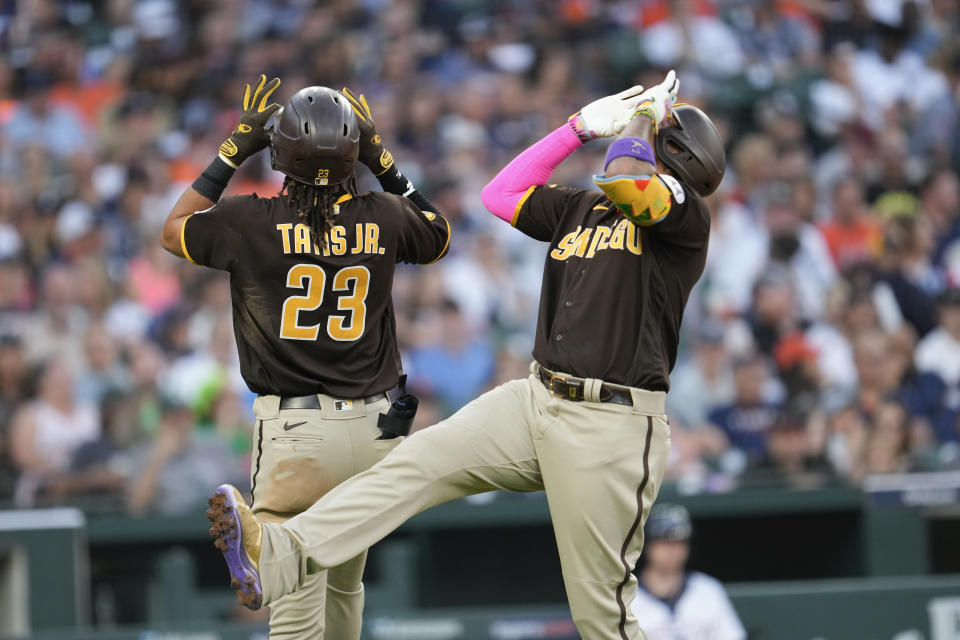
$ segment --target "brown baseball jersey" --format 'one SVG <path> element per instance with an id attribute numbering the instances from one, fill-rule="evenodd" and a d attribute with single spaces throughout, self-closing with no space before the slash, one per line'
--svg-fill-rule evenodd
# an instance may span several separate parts
<path id="1" fill-rule="evenodd" d="M 432 263 L 447 253 L 450 237 L 449 223 L 438 214 L 421 211 L 406 198 L 388 193 L 373 192 L 354 197 L 346 194 L 337 201 L 337 211 L 324 248 L 313 242 L 309 227 L 299 220 L 297 212 L 278 197 L 237 196 L 223 198 L 212 208 L 186 218 L 181 235 L 182 252 L 192 262 L 229 272 L 235 333 L 243 378 L 254 393 L 292 396 L 322 393 L 341 398 L 360 398 L 387 390 L 397 385 L 401 368 L 391 294 L 395 263 Z"/>
<path id="2" fill-rule="evenodd" d="M 669 213 L 657 223 L 643 228 L 626 219 L 602 192 L 551 185 L 532 188 L 518 205 L 513 225 L 527 235 L 550 244 L 544 270 L 534 356 L 544 367 L 578 376 L 655 391 L 668 391 L 669 375 L 675 363 L 682 313 L 691 290 L 704 270 L 709 232 L 709 212 L 701 197 L 692 189 L 683 187 L 673 176 L 660 175 L 670 189 L 672 201 Z"/>

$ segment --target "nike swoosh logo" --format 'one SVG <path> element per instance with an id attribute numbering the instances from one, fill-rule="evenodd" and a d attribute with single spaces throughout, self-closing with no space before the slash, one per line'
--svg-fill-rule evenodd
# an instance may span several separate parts
<path id="1" fill-rule="evenodd" d="M 283 426 L 284 430 L 288 431 L 296 427 L 306 424 L 306 420 L 302 422 L 294 423 L 295 424 L 290 424 L 286 422 Z"/>

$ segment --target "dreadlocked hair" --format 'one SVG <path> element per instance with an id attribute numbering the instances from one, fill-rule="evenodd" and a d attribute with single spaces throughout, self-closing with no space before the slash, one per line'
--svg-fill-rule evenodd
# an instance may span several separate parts
<path id="1" fill-rule="evenodd" d="M 335 213 L 335 201 L 346 193 L 357 197 L 357 185 L 355 175 L 351 175 L 346 182 L 334 187 L 320 187 L 299 182 L 290 177 L 286 177 L 280 192 L 281 197 L 286 204 L 297 211 L 299 220 L 307 225 L 310 230 L 312 239 L 315 244 L 323 249 L 327 248 L 328 233 L 331 227 Z"/>

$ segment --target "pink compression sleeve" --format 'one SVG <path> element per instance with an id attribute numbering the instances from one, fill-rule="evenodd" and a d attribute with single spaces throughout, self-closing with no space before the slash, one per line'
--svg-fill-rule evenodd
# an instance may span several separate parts
<path id="1" fill-rule="evenodd" d="M 554 169 L 573 152 L 583 144 L 568 123 L 560 127 L 521 153 L 496 175 L 497 176 L 481 190 L 481 200 L 488 210 L 503 220 L 513 223 L 517 209 L 530 187 L 546 184 Z"/>

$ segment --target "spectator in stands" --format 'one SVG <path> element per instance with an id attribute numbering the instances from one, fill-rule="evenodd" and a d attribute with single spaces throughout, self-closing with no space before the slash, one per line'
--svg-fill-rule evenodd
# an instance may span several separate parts
<path id="1" fill-rule="evenodd" d="M 476 336 L 471 327 L 464 319 L 457 304 L 449 299 L 445 299 L 436 313 L 434 330 L 425 344 L 413 349 L 408 356 L 409 367 L 414 376 L 414 384 L 427 387 L 443 404 L 446 412 L 454 411 L 481 392 L 494 372 L 495 362 L 492 356 L 490 346 L 484 339 Z"/>
<path id="2" fill-rule="evenodd" d="M 833 188 L 832 219 L 821 225 L 821 230 L 837 269 L 842 272 L 852 266 L 874 260 L 881 250 L 882 236 L 881 228 L 872 215 L 863 198 L 863 189 L 859 181 L 848 175 L 837 181 Z"/>
<path id="3" fill-rule="evenodd" d="M 822 136 L 829 138 L 836 136 L 844 127 L 848 127 L 858 120 L 861 109 L 861 98 L 853 79 L 852 70 L 853 58 L 856 50 L 851 43 L 845 42 L 832 47 L 827 58 L 824 70 L 825 77 L 815 81 L 810 85 L 809 94 L 812 115 L 811 124 L 814 130 Z"/>
<path id="4" fill-rule="evenodd" d="M 743 137 L 736 146 L 732 155 L 732 162 L 738 178 L 732 199 L 749 207 L 754 215 L 758 216 L 767 203 L 767 192 L 770 188 L 776 167 L 776 150 L 769 136 L 757 133 L 752 133 Z"/>
<path id="5" fill-rule="evenodd" d="M 681 423 L 690 427 L 699 427 L 705 422 L 710 412 L 723 406 L 729 406 L 734 400 L 736 393 L 733 371 L 729 357 L 724 346 L 724 329 L 719 323 L 710 323 L 701 328 L 693 355 L 677 365 L 671 377 L 671 388 L 667 400 L 667 410 L 671 418 L 677 418 Z"/>
<path id="6" fill-rule="evenodd" d="M 706 288 L 704 296 L 707 311 L 716 318 L 725 319 L 733 315 L 745 314 L 750 310 L 753 287 L 767 261 L 769 251 L 766 233 L 758 223 L 755 212 L 746 204 L 739 199 L 746 194 L 731 193 L 722 185 L 714 195 L 708 255 L 702 287 Z"/>
<path id="7" fill-rule="evenodd" d="M 47 361 L 54 357 L 67 360 L 71 368 L 76 372 L 82 368 L 84 361 L 83 348 L 84 338 L 87 328 L 87 319 L 82 309 L 76 303 L 77 284 L 75 275 L 66 265 L 50 265 L 43 275 L 39 306 L 23 327 L 23 340 L 29 361 L 35 363 Z"/>
<path id="8" fill-rule="evenodd" d="M 920 208 L 923 213 L 933 226 L 936 245 L 933 256 L 934 264 L 946 271 L 949 280 L 955 284 L 960 284 L 960 180 L 954 171 L 945 168 L 933 172 L 928 178 L 921 192 Z"/>
<path id="9" fill-rule="evenodd" d="M 885 305 L 887 319 L 883 323 L 892 329 L 906 321 L 921 338 L 936 326 L 935 300 L 946 284 L 943 272 L 932 263 L 933 238 L 931 224 L 923 215 L 915 214 L 897 216 L 888 223 L 885 238 L 886 264 L 884 273 L 878 287 L 880 294 L 896 303 Z"/>
<path id="10" fill-rule="evenodd" d="M 768 455 L 763 469 L 793 488 L 811 488 L 821 485 L 827 480 L 829 467 L 824 456 L 824 449 L 826 442 L 826 426 L 823 415 L 807 406 L 800 400 L 792 403 L 785 411 L 781 412 L 767 437 L 767 449 Z"/>
<path id="11" fill-rule="evenodd" d="M 708 414 L 708 420 L 725 434 L 731 446 L 743 454 L 747 465 L 754 467 L 763 462 L 767 455 L 767 436 L 779 417 L 780 404 L 770 399 L 769 381 L 769 365 L 762 355 L 753 355 L 744 358 L 734 364 L 736 397 L 730 405 L 716 409 Z"/>
<path id="12" fill-rule="evenodd" d="M 782 337 L 795 331 L 799 323 L 796 299 L 791 276 L 787 270 L 777 265 L 771 265 L 761 276 L 754 287 L 753 302 L 749 322 L 752 336 L 759 350 L 766 355 L 773 355 L 774 347 Z"/>
<path id="13" fill-rule="evenodd" d="M 814 225 L 803 221 L 793 209 L 788 185 L 780 183 L 771 191 L 765 214 L 765 220 L 769 233 L 769 255 L 771 266 L 786 268 L 790 273 L 800 318 L 813 321 L 822 315 L 826 294 L 836 281 L 836 269 L 821 231 Z"/>
<path id="14" fill-rule="evenodd" d="M 210 399 L 209 424 L 203 423 L 202 427 L 212 426 L 212 436 L 229 446 L 230 458 L 237 466 L 232 475 L 249 476 L 251 469 L 249 452 L 253 449 L 254 432 L 251 428 L 247 409 L 252 404 L 229 387 L 222 387 L 216 392 L 214 397 Z"/>
<path id="15" fill-rule="evenodd" d="M 912 365 L 914 345 L 909 333 L 884 334 L 881 330 L 869 330 L 857 335 L 854 340 L 854 356 L 857 368 L 859 385 L 855 408 L 867 419 L 871 419 L 881 404 L 888 399 L 896 397 L 905 384 Z"/>
<path id="16" fill-rule="evenodd" d="M 829 419 L 826 446 L 826 455 L 835 473 L 840 476 L 849 479 L 861 477 L 861 463 L 863 459 L 869 434 L 868 427 L 864 418 L 855 405 L 850 405 L 835 412 Z"/>
<path id="17" fill-rule="evenodd" d="M 692 527 L 689 513 L 685 507 L 666 503 L 656 503 L 652 508 L 644 528 L 644 548 L 637 574 L 638 580 L 637 595 L 631 606 L 638 619 L 642 621 L 644 633 L 649 640 L 672 640 L 679 638 L 694 640 L 746 640 L 747 634 L 720 582 L 708 575 L 687 569 L 687 562 L 690 554 Z"/>
<path id="18" fill-rule="evenodd" d="M 27 381 L 29 373 L 26 357 L 21 339 L 12 335 L 2 335 L 0 339 L 0 425 L 5 429 L 9 424 L 11 418 L 18 404 L 27 396 L 28 390 Z"/>
<path id="19" fill-rule="evenodd" d="M 905 408 L 897 402 L 887 401 L 880 405 L 874 413 L 869 436 L 865 447 L 862 473 L 865 475 L 881 473 L 902 473 L 911 469 L 909 432 L 907 426 L 907 416 Z M 853 480 L 858 481 L 860 478 L 854 476 Z"/>
<path id="20" fill-rule="evenodd" d="M 126 464 L 129 481 L 128 508 L 133 515 L 141 515 L 149 511 L 167 515 L 187 514 L 203 503 L 211 487 L 224 478 L 231 478 L 240 483 L 245 476 L 237 470 L 242 467 L 237 464 L 228 444 L 214 434 L 199 434 L 195 428 L 195 418 L 191 409 L 175 400 L 167 400 L 164 404 L 156 438 L 132 451 Z"/>
<path id="21" fill-rule="evenodd" d="M 735 24 L 738 28 L 738 35 L 748 60 L 753 66 L 753 73 L 765 73 L 787 80 L 806 69 L 814 67 L 819 61 L 820 56 L 819 35 L 800 10 L 790 3 L 766 1 L 748 4 L 735 15 Z"/>
<path id="22" fill-rule="evenodd" d="M 84 499 L 83 506 L 100 510 L 123 510 L 126 487 L 129 479 L 123 471 L 123 459 L 127 446 L 123 439 L 125 432 L 123 424 L 132 418 L 132 405 L 129 398 L 114 390 L 101 399 L 100 408 L 101 427 L 99 437 L 83 444 L 74 452 L 67 470 L 52 477 L 47 487 L 48 496 L 57 501 L 68 499 Z"/>
<path id="23" fill-rule="evenodd" d="M 80 377 L 77 387 L 77 396 L 80 401 L 98 405 L 103 398 L 112 393 L 124 391 L 129 387 L 129 373 L 121 362 L 116 343 L 101 324 L 95 324 L 88 329 L 85 339 L 85 351 L 87 367 Z"/>
<path id="24" fill-rule="evenodd" d="M 75 383 L 70 366 L 66 361 L 57 359 L 46 364 L 39 377 L 37 397 L 14 415 L 11 430 L 11 448 L 13 461 L 20 473 L 14 498 L 19 506 L 31 506 L 50 479 L 68 469 L 73 454 L 81 445 L 98 438 L 100 427 L 97 406 L 77 402 L 74 390 Z"/>
<path id="25" fill-rule="evenodd" d="M 946 290 L 938 300 L 938 326 L 925 336 L 917 345 L 914 363 L 919 375 L 913 386 L 914 409 L 928 417 L 940 442 L 960 442 L 960 287 L 953 287 Z"/>
<path id="26" fill-rule="evenodd" d="M 865 198 L 874 204 L 883 194 L 893 192 L 916 193 L 918 173 L 909 153 L 907 136 L 904 130 L 895 125 L 884 129 L 876 134 L 875 148 L 872 169 L 865 177 Z"/>
<path id="27" fill-rule="evenodd" d="M 27 72 L 23 87 L 23 99 L 11 115 L 4 128 L 4 137 L 16 148 L 21 150 L 27 146 L 38 145 L 58 159 L 67 157 L 84 149 L 88 141 L 85 126 L 75 110 L 70 105 L 56 104 L 50 99 L 50 91 L 53 85 L 53 78 L 47 71 L 38 69 Z"/>
<path id="28" fill-rule="evenodd" d="M 773 356 L 779 378 L 784 388 L 787 403 L 802 405 L 806 410 L 822 406 L 821 390 L 823 382 L 818 364 L 818 351 L 800 330 L 782 337 L 773 348 Z"/>
<path id="29" fill-rule="evenodd" d="M 22 345 L 18 338 L 11 336 L 0 336 L 0 496 L 8 496 L 13 494 L 17 474 L 11 451 L 11 419 L 19 403 L 27 394 L 27 367 Z"/>
<path id="30" fill-rule="evenodd" d="M 643 38 L 642 44 L 645 57 L 655 66 L 662 68 L 674 68 L 697 71 L 704 78 L 727 77 L 742 71 L 745 63 L 744 55 L 734 30 L 718 17 L 715 3 L 711 0 L 659 0 L 642 5 L 641 22 Z"/>
<path id="31" fill-rule="evenodd" d="M 861 330 L 876 327 L 876 316 L 871 298 L 866 292 L 856 290 L 846 280 L 841 280 L 829 293 L 826 301 L 824 318 L 807 328 L 804 334 L 804 341 L 816 354 L 817 376 L 822 394 L 821 408 L 831 412 L 851 402 L 856 392 L 857 374 L 850 339 Z"/>
<path id="32" fill-rule="evenodd" d="M 154 343 L 144 342 L 129 347 L 128 355 L 132 377 L 132 387 L 131 391 L 132 401 L 135 407 L 135 419 L 127 425 L 126 441 L 135 442 L 144 437 L 156 436 L 159 429 L 162 402 L 158 388 L 158 380 L 167 364 L 166 358 Z"/>

